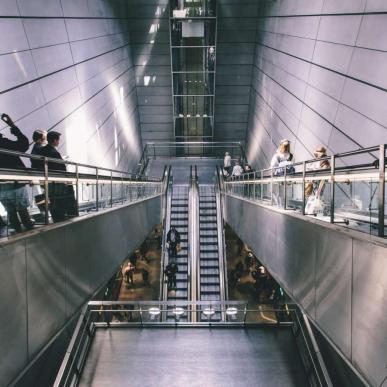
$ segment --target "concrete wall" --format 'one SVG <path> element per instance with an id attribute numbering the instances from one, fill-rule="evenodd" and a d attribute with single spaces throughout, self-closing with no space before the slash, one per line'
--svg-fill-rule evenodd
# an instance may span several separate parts
<path id="1" fill-rule="evenodd" d="M 247 142 L 248 146 L 248 159 L 257 167 L 266 167 L 281 138 L 289 138 L 293 143 L 292 147 L 296 160 L 311 159 L 313 149 L 320 145 L 325 145 L 331 154 L 387 142 L 387 120 L 385 112 L 387 101 L 387 43 L 385 38 L 387 30 L 387 5 L 386 1 L 368 0 L 334 1 L 330 0 L 277 0 L 273 1 L 261 1 L 258 21 L 256 51 L 254 63 Z"/>
<path id="2" fill-rule="evenodd" d="M 15 0 L 0 2 L 0 33 L 2 37 L 0 51 L 0 111 L 9 113 L 23 131 L 30 137 L 35 129 L 57 130 L 63 134 L 61 152 L 75 161 L 132 170 L 139 160 L 141 144 L 135 85 L 135 76 L 129 39 L 128 1 L 122 0 Z M 9 131 L 0 125 L 1 134 L 9 135 Z"/>
<path id="3" fill-rule="evenodd" d="M 169 34 L 169 11 L 168 0 L 129 0 L 130 19 L 129 26 L 131 39 L 133 59 L 134 63 L 142 138 L 144 142 L 149 141 L 174 141 L 172 105 L 172 89 Z"/>
<path id="4" fill-rule="evenodd" d="M 6 386 L 15 378 L 70 318 L 93 294 L 101 286 L 108 281 L 128 254 L 142 243 L 152 228 L 161 222 L 161 196 L 114 209 L 84 218 L 77 218 L 66 223 L 35 231 L 10 241 L 0 243 L 0 281 L 1 285 L 0 300 L 0 340 L 2 344 L 2 359 L 0 363 L 0 386 Z"/>
<path id="5" fill-rule="evenodd" d="M 371 237 L 358 231 L 351 231 L 316 220 L 291 213 L 264 207 L 252 202 L 227 195 L 225 199 L 225 219 L 242 240 L 249 245 L 255 254 L 292 298 L 303 308 L 315 324 L 336 346 L 347 361 L 373 386 L 380 386 L 387 375 L 386 369 L 387 347 L 387 317 L 384 309 L 387 302 L 387 244 L 384 239 Z"/>

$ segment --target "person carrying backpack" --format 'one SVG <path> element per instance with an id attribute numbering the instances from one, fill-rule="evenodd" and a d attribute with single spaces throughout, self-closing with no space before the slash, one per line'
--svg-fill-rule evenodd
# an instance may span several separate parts
<path id="1" fill-rule="evenodd" d="M 294 155 L 290 151 L 290 141 L 286 139 L 282 139 L 279 146 L 271 161 L 270 167 L 274 169 L 275 168 L 274 172 L 274 176 L 283 176 L 285 172 L 285 167 L 287 174 L 291 174 L 295 172 L 294 165 L 293 167 L 294 159 Z"/>

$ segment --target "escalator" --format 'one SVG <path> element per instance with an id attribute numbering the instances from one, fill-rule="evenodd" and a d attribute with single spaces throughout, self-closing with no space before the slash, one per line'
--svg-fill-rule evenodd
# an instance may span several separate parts
<path id="1" fill-rule="evenodd" d="M 172 192 L 170 216 L 170 227 L 175 227 L 180 234 L 181 238 L 181 251 L 178 253 L 176 262 L 179 270 L 177 274 L 177 288 L 176 292 L 168 292 L 167 301 L 182 300 L 188 300 L 188 185 L 176 185 L 172 187 Z"/>
<path id="2" fill-rule="evenodd" d="M 199 216 L 200 250 L 199 258 L 200 272 L 200 287 L 199 296 L 201 301 L 217 301 L 221 300 L 220 287 L 219 256 L 218 230 L 217 227 L 217 213 L 215 187 L 212 185 L 199 185 Z"/>

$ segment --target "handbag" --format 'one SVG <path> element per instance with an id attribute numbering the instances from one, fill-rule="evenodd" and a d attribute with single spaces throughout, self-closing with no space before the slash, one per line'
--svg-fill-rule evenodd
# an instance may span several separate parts
<path id="1" fill-rule="evenodd" d="M 44 205 L 45 205 L 45 194 L 37 194 L 39 195 L 35 195 L 34 199 L 37 206 Z"/>
<path id="2" fill-rule="evenodd" d="M 180 243 L 178 243 L 176 247 L 176 252 L 179 253 L 182 249 Z"/>
<path id="3" fill-rule="evenodd" d="M 324 204 L 320 198 L 314 195 L 313 195 L 308 198 L 305 208 L 305 214 L 308 215 L 315 215 L 323 213 L 325 205 Z"/>

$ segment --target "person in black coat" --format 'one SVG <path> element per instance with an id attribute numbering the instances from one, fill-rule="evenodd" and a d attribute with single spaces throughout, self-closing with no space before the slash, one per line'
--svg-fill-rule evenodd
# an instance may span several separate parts
<path id="1" fill-rule="evenodd" d="M 69 218 L 77 216 L 78 213 L 73 186 L 70 184 L 53 182 L 49 184 L 49 190 L 50 210 L 52 218 L 55 223 L 63 221 Z M 62 160 L 62 155 L 55 149 L 59 146 L 61 134 L 54 131 L 52 131 L 47 134 L 47 140 L 48 144 L 40 150 L 40 154 L 46 157 L 56 159 Z M 47 165 L 49 171 L 60 172 L 67 172 L 66 164 L 50 161 Z"/>
<path id="2" fill-rule="evenodd" d="M 32 149 L 31 151 L 31 155 L 42 156 L 42 151 L 44 148 L 46 144 L 47 136 L 47 132 L 43 130 L 35 130 L 33 134 L 33 138 L 34 144 Z M 44 168 L 44 162 L 43 160 L 35 159 L 31 159 L 31 168 L 41 170 L 45 169 Z"/>
<path id="3" fill-rule="evenodd" d="M 10 117 L 6 114 L 2 114 L 1 119 L 10 126 L 10 130 L 11 134 L 15 136 L 17 140 L 11 140 L 6 138 L 0 133 L 0 148 L 7 150 L 21 152 L 26 152 L 29 147 L 29 140 L 20 130 L 14 123 Z M 26 167 L 20 158 L 21 157 L 2 154 L 0 154 L 0 168 L 9 169 L 22 169 Z"/>
<path id="4" fill-rule="evenodd" d="M 26 189 L 25 185 L 16 183 L 5 183 L 0 185 L 0 201 L 7 212 L 8 218 L 12 228 L 17 232 L 22 232 L 21 223 L 25 226 L 26 229 L 30 229 L 35 225 L 29 214 L 28 209 L 30 203 L 27 189 Z M 2 114 L 1 119 L 9 125 L 11 134 L 16 137 L 16 140 L 12 140 L 0 135 L 0 149 L 21 152 L 26 152 L 29 147 L 29 140 L 14 123 L 12 119 L 6 114 Z M 24 169 L 25 165 L 19 156 L 15 156 L 3 154 L 0 153 L 0 168 L 7 169 Z"/>
<path id="5" fill-rule="evenodd" d="M 181 239 L 180 234 L 173 225 L 167 235 L 167 239 L 169 255 L 170 260 L 176 260 L 177 256 L 177 247 L 180 243 Z"/>
<path id="6" fill-rule="evenodd" d="M 167 276 L 168 284 L 167 286 L 168 290 L 176 289 L 177 287 L 177 280 L 176 276 L 179 271 L 177 264 L 173 261 L 167 265 L 165 269 L 165 275 Z"/>

